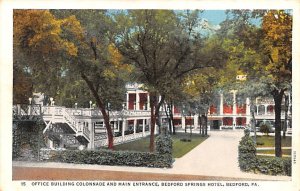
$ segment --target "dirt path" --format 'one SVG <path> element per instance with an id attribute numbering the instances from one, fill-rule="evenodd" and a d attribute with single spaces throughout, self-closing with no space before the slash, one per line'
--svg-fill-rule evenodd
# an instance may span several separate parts
<path id="1" fill-rule="evenodd" d="M 79 169 L 53 168 L 49 168 L 27 167 L 13 167 L 12 172 L 13 176 L 12 180 L 77 180 L 98 180 L 121 181 L 176 181 L 211 180 L 215 180 L 213 181 L 224 180 L 230 181 L 239 180 L 254 180 L 252 179 L 231 178 L 225 177 L 206 176 L 194 175 L 169 174 L 150 173 L 136 172 L 122 172 L 118 171 L 96 170 Z"/>

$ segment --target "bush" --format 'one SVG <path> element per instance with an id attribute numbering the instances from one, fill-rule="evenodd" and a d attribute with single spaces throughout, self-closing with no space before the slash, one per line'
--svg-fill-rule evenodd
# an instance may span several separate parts
<path id="1" fill-rule="evenodd" d="M 180 140 L 180 141 L 185 142 L 191 142 L 191 139 L 183 138 L 181 139 Z"/>
<path id="2" fill-rule="evenodd" d="M 257 140 L 256 145 L 264 145 L 264 142 L 258 142 Z"/>
<path id="3" fill-rule="evenodd" d="M 248 130 L 245 130 L 245 135 L 242 139 L 239 144 L 238 151 L 239 149 L 239 158 L 238 158 L 240 169 L 244 171 L 250 171 L 256 167 L 256 149 L 255 144 L 252 138 L 249 136 L 250 134 Z"/>
<path id="4" fill-rule="evenodd" d="M 291 176 L 291 170 L 292 166 L 291 163 L 291 159 L 273 158 L 257 158 L 256 155 L 256 149 L 255 144 L 251 137 L 249 136 L 249 132 L 245 130 L 245 135 L 242 139 L 239 144 L 239 166 L 242 171 L 248 171 L 257 172 L 257 171 L 264 174 L 277 175 L 284 175 Z"/>
<path id="5" fill-rule="evenodd" d="M 283 165 L 284 173 L 289 176 L 293 175 L 292 174 L 292 163 L 291 159 L 285 159 L 287 160 L 283 160 Z"/>
<path id="6" fill-rule="evenodd" d="M 64 151 L 57 151 L 56 160 L 60 162 L 74 163 L 83 164 L 91 164 L 106 165 L 129 166 L 139 166 L 150 167 L 163 168 L 167 167 L 168 168 L 172 167 L 172 156 L 168 154 L 163 155 L 158 153 L 142 152 L 117 151 L 105 150 L 100 150 L 96 151 L 86 150 L 81 151 L 77 150 L 73 151 L 68 150 Z"/>
<path id="7" fill-rule="evenodd" d="M 270 132 L 270 127 L 266 124 L 262 124 L 260 127 L 260 132 L 263 133 L 267 134 L 267 136 Z"/>
<path id="8" fill-rule="evenodd" d="M 172 154 L 172 140 L 170 135 L 166 135 L 163 134 L 159 135 L 156 139 L 156 152 L 160 154 Z"/>

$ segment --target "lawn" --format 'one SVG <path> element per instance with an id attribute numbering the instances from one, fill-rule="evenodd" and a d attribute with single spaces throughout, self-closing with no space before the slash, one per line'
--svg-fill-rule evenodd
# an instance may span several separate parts
<path id="1" fill-rule="evenodd" d="M 275 137 L 273 136 L 269 136 L 263 135 L 265 136 L 257 136 L 257 141 L 256 139 L 257 143 L 263 143 L 265 144 L 261 145 L 258 144 L 257 147 L 274 147 L 275 145 L 275 140 L 274 142 Z M 284 138 L 282 137 L 281 136 L 282 146 L 283 147 L 291 147 L 292 136 L 288 136 Z"/>
<path id="2" fill-rule="evenodd" d="M 268 156 L 258 155 L 255 157 L 263 159 L 268 159 L 275 158 L 275 156 Z M 292 157 L 288 156 L 284 156 L 281 158 L 285 159 L 289 159 Z"/>
<path id="3" fill-rule="evenodd" d="M 172 135 L 173 145 L 173 151 L 172 156 L 175 158 L 179 158 L 183 156 L 194 148 L 205 140 L 206 140 L 207 137 L 203 137 L 198 134 L 192 134 L 191 141 L 192 142 L 184 142 L 179 140 L 182 139 L 188 139 L 190 135 L 189 133 L 185 134 L 186 133 L 177 133 L 176 135 Z M 115 146 L 115 150 L 128 150 L 133 151 L 148 152 L 149 150 L 149 146 L 150 138 L 149 136 L 147 137 L 130 142 L 123 144 L 117 145 Z"/>
<path id="4" fill-rule="evenodd" d="M 256 152 L 258 153 L 269 154 L 275 154 L 275 150 L 257 150 Z M 282 149 L 282 154 L 285 155 L 291 155 L 291 149 Z"/>

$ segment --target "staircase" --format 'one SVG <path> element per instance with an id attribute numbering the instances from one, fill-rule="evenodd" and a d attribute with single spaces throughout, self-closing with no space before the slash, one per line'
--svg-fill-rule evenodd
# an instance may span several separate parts
<path id="1" fill-rule="evenodd" d="M 68 133 L 74 134 L 75 138 L 82 143 L 85 144 L 90 142 L 90 132 L 88 128 L 84 126 L 82 122 L 73 115 L 69 110 L 64 107 L 44 107 L 43 118 L 45 122 L 46 126 L 46 127 L 43 132 L 44 133 L 45 133 L 49 130 L 51 130 L 52 125 L 56 124 L 57 125 L 62 124 L 60 125 L 66 124 L 68 128 Z"/>
<path id="2" fill-rule="evenodd" d="M 66 110 L 64 110 L 63 114 L 63 118 L 66 124 L 67 123 L 71 129 L 75 132 L 77 138 L 78 136 L 79 140 L 81 136 L 82 137 L 88 142 L 90 142 L 90 132 L 88 128 L 89 127 L 84 127 L 83 123 L 79 123 L 81 122 L 77 119 Z"/>

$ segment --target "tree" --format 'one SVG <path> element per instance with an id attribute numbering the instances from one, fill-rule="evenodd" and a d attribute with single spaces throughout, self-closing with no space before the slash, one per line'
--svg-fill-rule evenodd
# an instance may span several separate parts
<path id="1" fill-rule="evenodd" d="M 28 103 L 28 99 L 32 96 L 32 82 L 30 76 L 26 75 L 26 73 L 20 69 L 16 67 L 14 67 L 13 84 L 13 103 L 16 104 L 24 103 Z"/>
<path id="2" fill-rule="evenodd" d="M 124 81 L 121 79 L 130 68 L 126 64 L 120 65 L 119 63 L 122 58 L 114 46 L 110 44 L 106 36 L 108 31 L 106 26 L 107 22 L 107 18 L 105 11 L 85 10 L 57 10 L 51 12 L 47 10 L 14 10 L 14 51 L 23 53 L 14 55 L 14 64 L 20 64 L 29 68 L 29 71 L 36 84 L 34 84 L 35 89 L 52 95 L 57 95 L 62 92 L 67 90 L 61 82 L 80 82 L 79 77 L 86 83 L 103 116 L 108 135 L 108 148 L 113 149 L 113 135 L 109 120 L 107 109 L 108 102 L 119 108 L 123 101 L 125 92 Z M 27 59 L 21 60 L 19 55 L 23 56 Z"/>
<path id="3" fill-rule="evenodd" d="M 247 57 L 255 59 L 250 59 L 246 62 L 240 61 L 239 69 L 247 75 L 247 79 L 252 81 L 253 84 L 258 82 L 254 79 L 259 79 L 259 83 L 264 83 L 264 90 L 270 94 L 273 98 L 275 103 L 275 155 L 280 158 L 282 154 L 281 149 L 281 105 L 284 92 L 291 87 L 292 57 L 291 47 L 292 37 L 292 17 L 288 11 L 280 10 L 256 10 L 252 11 L 248 10 L 236 10 L 229 12 L 232 17 L 223 24 L 227 26 L 227 35 L 232 36 L 230 37 L 236 36 L 238 41 L 242 43 L 243 47 L 250 53 Z M 253 18 L 260 18 L 262 22 L 261 29 L 249 21 Z M 235 58 L 247 58 L 245 56 L 241 55 Z"/>
<path id="4" fill-rule="evenodd" d="M 272 10 L 267 12 L 267 13 L 263 18 L 262 28 L 264 32 L 265 51 L 267 56 L 269 57 L 269 61 L 266 66 L 267 73 L 270 79 L 270 86 L 272 86 L 271 94 L 272 94 L 275 104 L 275 155 L 280 158 L 282 154 L 281 145 L 281 109 L 282 101 L 284 94 L 285 90 L 291 89 L 292 71 L 292 16 L 287 12 L 283 10 Z"/>
<path id="5" fill-rule="evenodd" d="M 122 55 L 126 58 L 126 62 L 131 63 L 135 66 L 137 73 L 136 78 L 138 82 L 145 84 L 150 95 L 151 121 L 150 151 L 154 151 L 154 134 L 155 120 L 159 125 L 159 109 L 163 103 L 171 87 L 175 84 L 179 84 L 188 73 L 194 70 L 199 70 L 208 67 L 213 67 L 220 64 L 220 56 L 222 53 L 219 48 L 214 50 L 215 54 L 211 55 L 201 54 L 202 40 L 200 36 L 199 27 L 200 20 L 198 11 L 181 11 L 159 10 L 129 10 L 114 15 L 114 30 L 118 31 L 114 38 L 114 43 Z M 161 95 L 161 99 L 158 101 L 158 95 Z"/>

